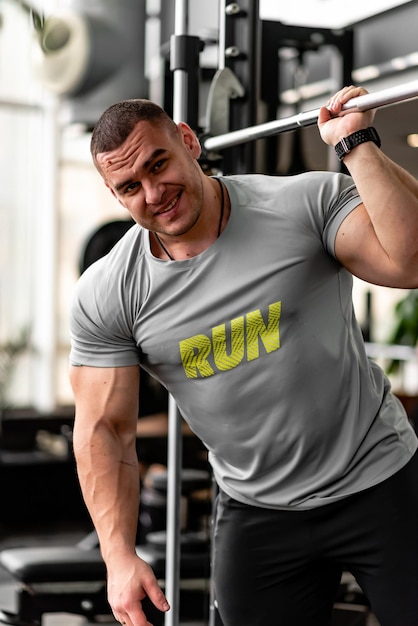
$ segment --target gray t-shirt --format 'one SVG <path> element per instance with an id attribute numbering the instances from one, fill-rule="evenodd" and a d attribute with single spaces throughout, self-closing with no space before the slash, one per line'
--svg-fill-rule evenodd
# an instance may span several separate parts
<path id="1" fill-rule="evenodd" d="M 168 388 L 187 422 L 207 447 L 217 483 L 228 494 L 239 501 L 263 507 L 305 509 L 319 506 L 377 484 L 405 465 L 417 448 L 417 440 L 400 403 L 390 392 L 389 383 L 378 366 L 367 358 L 352 304 L 352 275 L 334 258 L 334 240 L 342 220 L 361 202 L 350 177 L 339 174 L 315 172 L 292 177 L 274 177 L 255 175 L 223 177 L 231 199 L 231 215 L 223 234 L 203 253 L 189 260 L 166 262 L 151 255 L 148 232 L 135 225 L 105 258 L 97 262 L 82 275 L 76 290 L 71 319 L 72 364 L 102 367 L 140 364 Z"/>

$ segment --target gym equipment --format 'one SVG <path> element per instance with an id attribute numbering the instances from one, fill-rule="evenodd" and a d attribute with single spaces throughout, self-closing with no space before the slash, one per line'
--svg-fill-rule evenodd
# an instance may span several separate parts
<path id="1" fill-rule="evenodd" d="M 168 423 L 168 442 L 167 469 L 168 473 L 167 490 L 167 519 L 165 589 L 166 596 L 171 607 L 164 617 L 164 626 L 178 626 L 179 622 L 180 587 L 180 554 L 181 550 L 180 535 L 181 464 L 182 452 L 182 440 L 180 415 L 174 398 L 170 395 L 169 400 Z M 190 57 L 191 52 L 187 45 L 188 39 L 187 33 L 188 21 L 188 0 L 175 0 L 175 29 L 170 41 L 171 59 L 171 68 L 173 72 L 173 120 L 177 122 L 189 120 L 188 104 L 190 96 L 198 91 L 198 85 L 192 84 L 192 79 L 197 76 L 190 70 L 192 66 L 199 66 L 198 47 L 194 48 L 194 59 Z"/>
<path id="2" fill-rule="evenodd" d="M 294 130 L 303 127 L 311 126 L 317 123 L 319 112 L 319 108 L 281 119 L 212 137 L 204 139 L 204 148 L 208 151 L 214 151 L 277 134 Z M 410 100 L 418 97 L 418 79 L 410 82 L 354 98 L 347 102 L 343 107 L 342 114 L 368 110 L 396 104 L 406 100 Z"/>
<path id="3" fill-rule="evenodd" d="M 110 616 L 110 609 L 107 601 L 106 570 L 98 548 L 86 549 L 81 543 L 75 546 L 16 548 L 3 550 L 0 555 L 0 566 L 10 574 L 10 580 L 0 586 L 0 623 L 4 625 L 17 626 L 41 626 L 44 615 L 58 612 L 84 616 L 94 622 L 98 616 Z M 181 542 L 182 550 L 180 573 L 183 586 L 198 580 L 207 580 L 210 569 L 209 552 L 207 544 L 200 535 L 194 534 L 190 537 L 186 534 Z M 137 554 L 149 564 L 163 587 L 165 574 L 165 542 L 159 541 L 162 536 L 158 535 L 152 539 L 152 545 L 137 546 Z M 148 602 L 145 609 L 148 617 L 155 626 L 162 626 L 163 616 Z"/>
<path id="4" fill-rule="evenodd" d="M 45 614 L 58 612 L 80 615 L 94 622 L 100 616 L 107 616 L 111 613 L 107 599 L 106 570 L 98 545 L 96 533 L 94 531 L 74 546 L 43 546 L 6 549 L 0 552 L 0 566 L 10 579 L 0 584 L 0 624 L 14 626 L 41 626 Z M 203 531 L 190 531 L 186 529 L 180 534 L 181 556 L 179 563 L 178 593 L 184 594 L 184 606 L 189 610 L 196 609 L 196 600 L 202 606 L 202 596 L 209 587 L 210 569 L 210 537 Z M 136 546 L 137 554 L 151 566 L 162 587 L 166 587 L 166 533 L 162 531 L 149 532 L 143 544 Z M 209 471 L 194 469 L 184 469 L 181 475 L 181 495 L 187 498 L 194 491 L 211 487 L 211 477 Z M 162 626 L 164 617 L 147 599 L 143 605 L 148 618 L 155 626 Z M 153 486 L 162 493 L 167 493 L 168 477 L 166 471 L 154 475 Z"/>
<path id="5" fill-rule="evenodd" d="M 118 99 L 148 96 L 148 82 L 144 74 L 145 56 L 144 50 L 146 5 L 145 0 L 124 0 L 115 4 L 112 0 L 92 0 L 88 3 L 78 0 L 68 0 L 63 8 L 59 8 L 51 14 L 37 19 L 34 41 L 31 58 L 35 75 L 48 91 L 64 98 L 67 122 L 84 124 L 91 129 L 96 123 L 102 111 Z"/>

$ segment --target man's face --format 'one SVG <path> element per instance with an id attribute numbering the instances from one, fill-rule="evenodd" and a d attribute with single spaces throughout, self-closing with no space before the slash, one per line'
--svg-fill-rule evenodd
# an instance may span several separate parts
<path id="1" fill-rule="evenodd" d="M 154 125 L 147 122 L 139 122 L 124 143 L 113 151 L 97 154 L 97 161 L 106 184 L 122 205 L 126 208 L 137 223 L 149 230 L 163 234 L 178 236 L 187 233 L 199 219 L 203 203 L 202 174 L 196 160 L 200 153 L 200 146 L 194 134 L 186 124 L 179 124 L 176 133 L 166 127 Z"/>

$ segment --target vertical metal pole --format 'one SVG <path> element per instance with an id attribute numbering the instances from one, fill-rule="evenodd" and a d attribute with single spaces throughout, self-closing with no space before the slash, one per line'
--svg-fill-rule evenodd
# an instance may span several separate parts
<path id="1" fill-rule="evenodd" d="M 219 30 L 218 53 L 218 70 L 223 70 L 225 67 L 225 60 L 226 38 L 226 0 L 219 0 Z"/>
<path id="2" fill-rule="evenodd" d="M 175 69 L 173 77 L 173 118 L 175 122 L 187 121 L 188 117 L 187 105 L 188 97 L 188 75 L 186 70 L 182 69 Z M 175 5 L 175 36 L 187 35 L 188 25 L 188 0 L 176 0 Z"/>
<path id="3" fill-rule="evenodd" d="M 167 517 L 166 548 L 166 587 L 165 592 L 172 609 L 165 614 L 165 626 L 179 626 L 180 582 L 180 510 L 181 488 L 182 439 L 180 415 L 174 399 L 170 396 L 169 400 L 168 451 Z M 187 121 L 187 105 L 188 93 L 187 72 L 178 68 L 174 73 L 173 80 L 173 118 L 175 122 Z M 188 27 L 188 0 L 175 0 L 175 36 L 186 35 Z"/>
<path id="4" fill-rule="evenodd" d="M 210 534 L 210 578 L 208 626 L 222 626 L 219 614 L 217 608 L 216 597 L 213 578 L 214 542 L 214 532 L 216 505 L 216 499 L 218 488 L 213 476 L 212 478 L 212 504 Z M 219 0 L 219 25 L 218 58 L 218 71 L 225 70 L 226 66 L 226 57 L 225 53 L 226 47 L 226 28 L 227 0 Z"/>
<path id="5" fill-rule="evenodd" d="M 172 396 L 170 394 L 169 402 L 168 444 L 167 501 L 166 559 L 166 570 L 165 577 L 166 585 L 165 592 L 172 609 L 165 614 L 165 626 L 179 626 L 180 576 L 180 515 L 181 481 L 182 441 L 181 421 L 177 406 Z"/>

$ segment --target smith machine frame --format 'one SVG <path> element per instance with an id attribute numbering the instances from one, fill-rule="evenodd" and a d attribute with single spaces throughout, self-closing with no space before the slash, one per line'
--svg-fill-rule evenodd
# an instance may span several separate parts
<path id="1" fill-rule="evenodd" d="M 175 5 L 169 0 L 162 0 L 162 56 L 165 60 L 165 69 L 163 79 L 163 108 L 172 114 L 178 97 L 174 89 L 176 71 L 183 71 L 187 74 L 188 88 L 186 97 L 187 121 L 200 137 L 205 149 L 205 138 L 219 135 L 254 126 L 267 119 L 275 120 L 280 103 L 279 94 L 284 87 L 284 74 L 279 52 L 286 47 L 294 49 L 302 64 L 307 52 L 316 52 L 327 46 L 333 50 L 337 62 L 333 64 L 331 70 L 336 87 L 350 83 L 353 66 L 353 29 L 336 30 L 285 25 L 280 22 L 261 20 L 259 16 L 259 0 L 242 0 L 235 2 L 220 0 L 219 14 L 218 69 L 199 68 L 199 55 L 206 43 L 197 37 L 188 34 L 188 14 L 187 7 L 183 12 L 186 21 L 184 33 L 170 37 L 179 3 Z M 204 152 L 202 159 L 203 168 L 217 162 L 223 172 L 240 174 L 256 171 L 258 160 L 262 160 L 262 171 L 268 174 L 276 174 L 277 149 L 278 137 L 266 139 L 261 149 L 249 141 L 238 148 L 223 148 L 222 156 Z M 199 84 L 211 81 L 204 127 L 199 126 Z"/>

